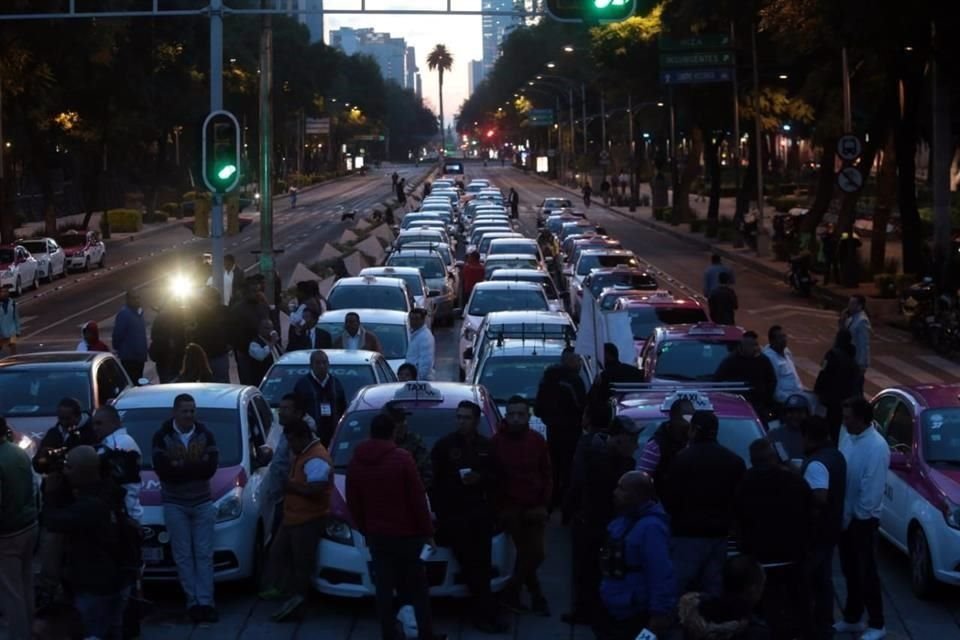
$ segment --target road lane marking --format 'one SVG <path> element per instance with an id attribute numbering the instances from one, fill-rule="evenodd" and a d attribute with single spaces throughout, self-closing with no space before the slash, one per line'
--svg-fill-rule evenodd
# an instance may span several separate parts
<path id="1" fill-rule="evenodd" d="M 920 355 L 919 359 L 939 370 L 946 372 L 953 377 L 960 378 L 960 364 L 951 361 L 936 355 Z"/>
<path id="2" fill-rule="evenodd" d="M 891 356 L 876 356 L 874 359 L 886 365 L 896 372 L 907 376 L 921 383 L 927 383 L 940 384 L 944 382 L 943 379 L 929 372 L 914 366 L 903 359 Z"/>
<path id="3" fill-rule="evenodd" d="M 889 387 L 896 386 L 900 383 L 885 375 L 869 367 L 865 375 L 866 381 L 881 389 Z"/>

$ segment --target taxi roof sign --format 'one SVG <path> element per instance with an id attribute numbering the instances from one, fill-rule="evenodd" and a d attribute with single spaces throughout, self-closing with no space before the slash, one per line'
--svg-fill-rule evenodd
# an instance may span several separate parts
<path id="1" fill-rule="evenodd" d="M 659 290 L 657 291 L 651 292 L 649 296 L 647 296 L 647 300 L 654 302 L 658 301 L 669 302 L 674 302 L 675 300 L 674 296 L 668 291 Z"/>
<path id="2" fill-rule="evenodd" d="M 722 336 L 726 334 L 725 330 L 723 326 L 707 323 L 698 323 L 690 328 L 688 331 L 688 335 L 701 335 L 705 336 L 709 335 L 714 336 Z"/>
<path id="3" fill-rule="evenodd" d="M 429 384 L 429 382 L 421 381 L 412 381 L 407 383 L 395 392 L 393 399 L 399 401 L 418 401 L 443 402 L 443 395 Z"/>
<path id="4" fill-rule="evenodd" d="M 688 400 L 693 404 L 695 411 L 713 411 L 714 407 L 706 395 L 697 390 L 690 389 L 688 390 L 678 390 L 666 396 L 661 404 L 660 410 L 668 413 L 674 403 L 681 400 Z"/>

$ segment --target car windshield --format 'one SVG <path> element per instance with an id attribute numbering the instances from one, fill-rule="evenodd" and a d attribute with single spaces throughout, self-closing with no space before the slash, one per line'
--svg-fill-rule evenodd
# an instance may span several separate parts
<path id="1" fill-rule="evenodd" d="M 243 451 L 240 418 L 236 409 L 216 408 L 218 409 L 205 408 L 201 405 L 196 408 L 196 420 L 212 432 L 215 438 L 219 454 L 219 464 L 220 468 L 241 465 Z M 141 451 L 145 453 L 141 459 L 141 468 L 145 470 L 152 469 L 152 457 L 146 453 L 152 451 L 154 435 L 165 421 L 172 419 L 171 409 L 167 407 L 150 407 L 148 408 L 132 408 L 120 410 L 123 426 L 136 441 Z"/>
<path id="2" fill-rule="evenodd" d="M 486 316 L 489 312 L 502 311 L 520 311 L 525 310 L 544 311 L 549 310 L 544 295 L 541 291 L 508 289 L 490 289 L 475 289 L 471 297 L 470 304 L 467 314 L 471 316 Z"/>
<path id="3" fill-rule="evenodd" d="M 384 273 L 381 277 L 391 277 L 403 280 L 406 284 L 408 290 L 412 296 L 420 296 L 424 295 L 422 277 L 418 274 L 390 274 Z"/>
<path id="4" fill-rule="evenodd" d="M 508 254 L 528 254 L 536 257 L 538 254 L 538 249 L 536 243 L 522 241 L 520 242 L 499 242 L 491 246 L 488 252 L 489 255 Z"/>
<path id="5" fill-rule="evenodd" d="M 577 265 L 576 275 L 587 275 L 591 270 L 601 268 L 610 268 L 622 265 L 633 267 L 639 267 L 639 263 L 634 256 L 627 254 L 619 254 L 615 255 L 605 254 L 594 254 L 590 255 L 582 255 Z"/>
<path id="6" fill-rule="evenodd" d="M 635 340 L 646 340 L 657 326 L 679 324 L 693 324 L 707 320 L 706 314 L 702 308 L 694 307 L 684 308 L 647 306 L 628 309 L 633 336 Z"/>
<path id="7" fill-rule="evenodd" d="M 559 298 L 558 293 L 552 280 L 548 275 L 544 274 L 516 275 L 509 275 L 502 277 L 498 277 L 497 271 L 491 275 L 490 280 L 495 281 L 530 282 L 542 285 L 545 294 L 549 300 L 555 300 Z"/>
<path id="8" fill-rule="evenodd" d="M 389 360 L 402 358 L 406 356 L 408 337 L 406 324 L 392 324 L 372 322 L 361 320 L 363 326 L 366 330 L 375 334 L 380 341 L 383 350 L 382 355 Z M 317 326 L 330 334 L 332 339 L 336 340 L 343 331 L 343 323 L 329 323 L 319 322 Z"/>
<path id="9" fill-rule="evenodd" d="M 378 309 L 408 311 L 408 301 L 401 289 L 397 286 L 347 285 L 333 287 L 327 300 L 327 310 L 357 309 Z"/>
<path id="10" fill-rule="evenodd" d="M 567 199 L 563 199 L 549 198 L 544 201 L 543 208 L 546 209 L 553 209 L 570 208 L 573 206 L 571 201 Z"/>
<path id="11" fill-rule="evenodd" d="M 749 447 L 751 443 L 757 439 L 764 437 L 763 429 L 754 420 L 747 418 L 740 418 L 718 417 L 719 424 L 718 443 L 736 454 L 750 467 Z M 636 452 L 638 456 L 647 442 L 667 418 L 665 413 L 663 419 L 651 420 L 639 420 L 633 421 L 639 426 L 644 426 L 643 430 L 638 436 L 639 447 Z"/>
<path id="12" fill-rule="evenodd" d="M 411 256 L 393 255 L 388 259 L 387 266 L 392 266 L 413 267 L 419 269 L 424 279 L 446 278 L 446 269 L 442 260 L 438 257 L 424 256 Z"/>
<path id="13" fill-rule="evenodd" d="M 46 242 L 40 241 L 26 241 L 19 244 L 25 248 L 32 254 L 42 254 L 47 253 L 47 246 Z"/>
<path id="14" fill-rule="evenodd" d="M 15 259 L 15 251 L 10 248 L 0 248 L 0 263 L 6 264 L 13 263 Z"/>
<path id="15" fill-rule="evenodd" d="M 560 240 L 562 242 L 569 236 L 578 234 L 583 235 L 592 233 L 596 233 L 596 227 L 591 224 L 564 224 L 559 234 Z"/>
<path id="16" fill-rule="evenodd" d="M 445 239 L 443 233 L 425 229 L 420 230 L 414 230 L 397 239 L 397 247 L 399 247 L 416 242 L 443 242 Z"/>
<path id="17" fill-rule="evenodd" d="M 261 391 L 271 407 L 277 407 L 283 396 L 293 392 L 294 387 L 299 380 L 310 373 L 310 369 L 307 364 L 299 365 L 287 365 L 279 364 L 271 368 L 260 385 Z M 342 383 L 348 404 L 353 398 L 361 387 L 377 383 L 371 364 L 341 365 L 330 364 L 330 372 Z"/>
<path id="18" fill-rule="evenodd" d="M 79 247 L 84 245 L 86 240 L 82 234 L 67 234 L 57 238 L 58 244 L 63 247 Z"/>
<path id="19" fill-rule="evenodd" d="M 344 416 L 330 446 L 335 468 L 342 471 L 349 465 L 357 445 L 370 438 L 370 422 L 381 412 L 377 411 L 355 411 Z M 404 408 L 411 414 L 406 418 L 409 431 L 420 435 L 427 450 L 431 450 L 438 440 L 452 432 L 456 425 L 456 408 L 428 408 L 409 406 Z M 481 417 L 479 430 L 482 435 L 489 437 L 493 435 L 493 426 L 485 412 Z"/>
<path id="20" fill-rule="evenodd" d="M 489 279 L 495 270 L 504 268 L 513 269 L 535 269 L 539 266 L 537 258 L 525 257 L 498 258 L 496 259 L 488 259 L 485 264 L 485 278 Z"/>
<path id="21" fill-rule="evenodd" d="M 504 405 L 512 395 L 519 395 L 532 400 L 536 398 L 538 386 L 546 368 L 559 362 L 559 357 L 554 355 L 547 356 L 524 355 L 520 356 L 501 356 L 488 358 L 482 366 L 478 383 L 484 386 L 498 405 Z M 586 389 L 591 386 L 585 369 L 581 367 L 581 376 Z"/>
<path id="22" fill-rule="evenodd" d="M 717 369 L 722 361 L 737 348 L 738 340 L 702 340 L 675 340 L 667 341 L 660 345 L 657 355 L 656 369 L 653 373 L 654 378 L 684 381 L 708 381 L 713 380 Z"/>
<path id="23" fill-rule="evenodd" d="M 602 243 L 584 243 L 581 245 L 572 247 L 572 253 L 569 260 L 572 264 L 576 264 L 583 252 L 587 250 L 614 250 L 623 249 L 619 242 L 612 242 L 606 241 Z"/>
<path id="24" fill-rule="evenodd" d="M 85 412 L 91 409 L 91 382 L 89 372 L 85 370 L 25 369 L 11 369 L 0 370 L 0 415 L 7 417 L 56 416 L 56 405 L 63 398 L 68 397 L 77 398 Z"/>
<path id="25" fill-rule="evenodd" d="M 589 288 L 593 296 L 597 298 L 604 288 L 618 286 L 626 289 L 641 290 L 655 290 L 657 287 L 657 280 L 652 276 L 645 273 L 637 273 L 628 271 L 624 272 L 601 273 L 592 275 L 590 278 Z"/>
<path id="26" fill-rule="evenodd" d="M 480 253 L 487 253 L 491 244 L 494 239 L 499 239 L 493 234 L 486 234 L 480 242 L 478 249 Z M 511 252 L 499 252 L 502 253 L 513 253 Z M 524 251 L 520 253 L 527 253 Z"/>
<path id="27" fill-rule="evenodd" d="M 930 464 L 936 466 L 949 466 L 956 467 L 960 466 L 960 407 L 925 410 L 921 415 L 921 421 L 924 459 Z"/>

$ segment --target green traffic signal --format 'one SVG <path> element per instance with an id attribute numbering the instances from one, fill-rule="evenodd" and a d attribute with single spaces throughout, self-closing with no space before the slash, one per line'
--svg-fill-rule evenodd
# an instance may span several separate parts
<path id="1" fill-rule="evenodd" d="M 222 195 L 231 191 L 239 184 L 240 146 L 239 125 L 232 113 L 225 111 L 215 111 L 208 115 L 204 123 L 203 132 L 203 181 L 212 192 Z"/>
<path id="2" fill-rule="evenodd" d="M 567 22 L 584 22 L 588 23 L 607 22 L 613 22 L 627 19 L 633 15 L 636 9 L 637 0 L 546 0 L 546 12 L 555 20 Z"/>
<path id="3" fill-rule="evenodd" d="M 217 174 L 218 179 L 226 181 L 230 179 L 237 171 L 237 167 L 232 164 L 228 164 L 220 169 Z"/>

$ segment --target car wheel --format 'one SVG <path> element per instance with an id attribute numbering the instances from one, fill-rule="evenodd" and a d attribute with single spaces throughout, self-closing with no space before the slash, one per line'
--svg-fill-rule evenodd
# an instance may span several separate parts
<path id="1" fill-rule="evenodd" d="M 40 283 L 40 279 L 39 275 L 36 270 L 34 273 L 33 281 L 31 287 L 31 289 L 35 291 L 39 290 Z"/>
<path id="2" fill-rule="evenodd" d="M 928 599 L 936 593 L 937 582 L 934 576 L 928 541 L 922 529 L 918 526 L 914 529 L 909 541 L 909 553 L 911 565 L 911 587 L 916 596 L 923 599 Z"/>

